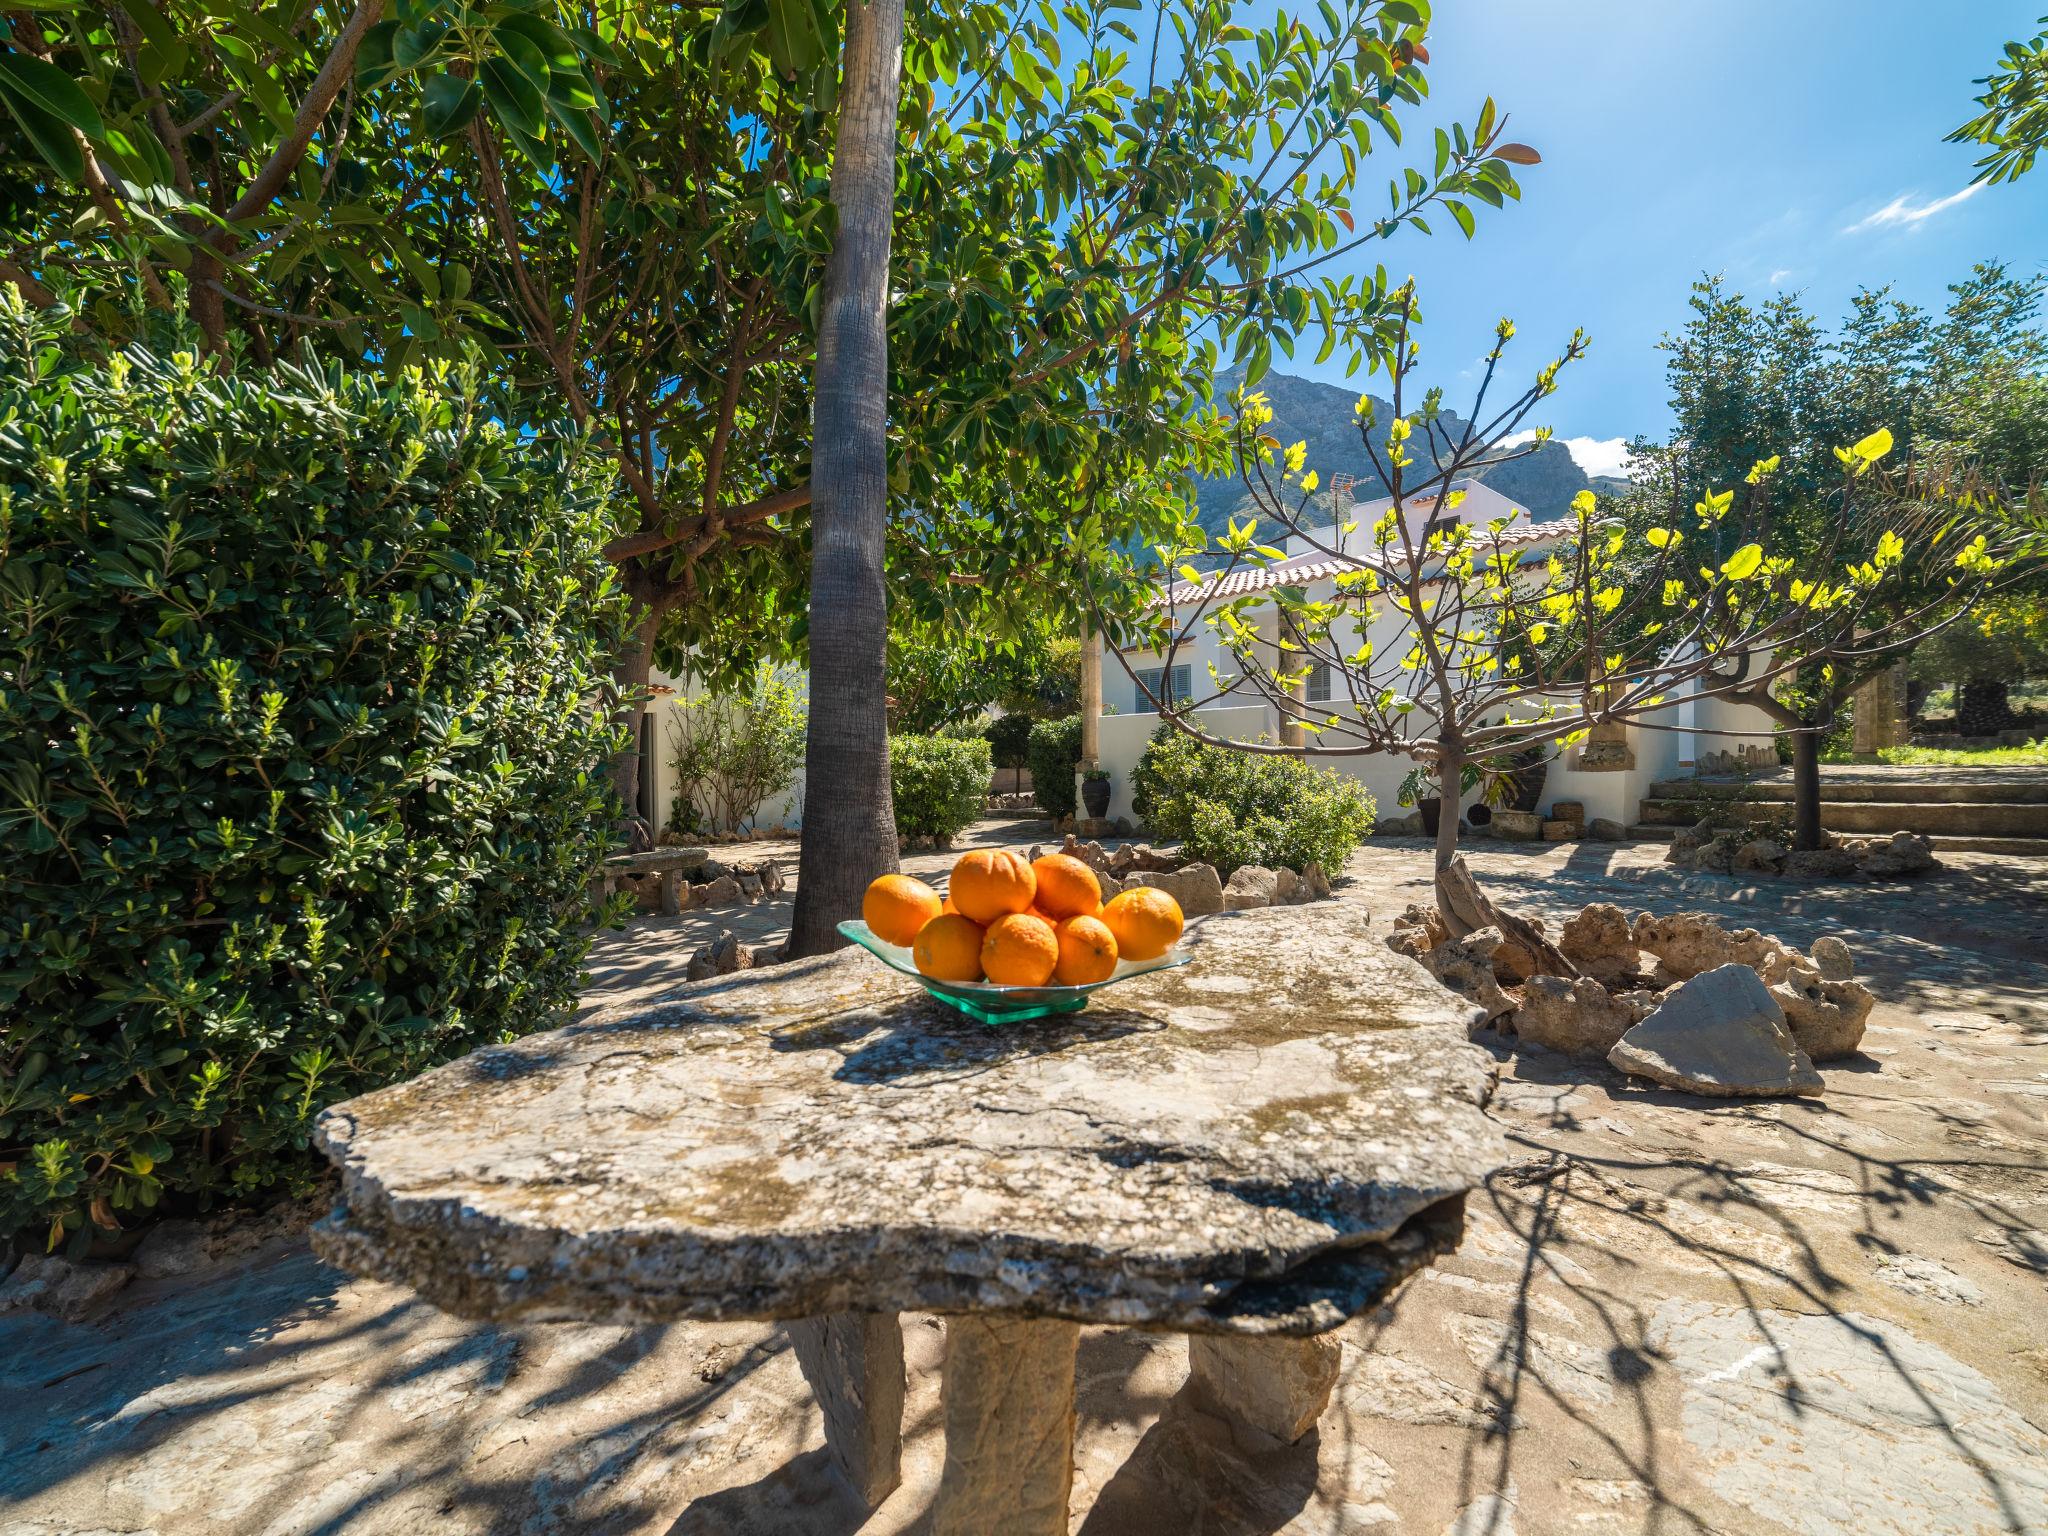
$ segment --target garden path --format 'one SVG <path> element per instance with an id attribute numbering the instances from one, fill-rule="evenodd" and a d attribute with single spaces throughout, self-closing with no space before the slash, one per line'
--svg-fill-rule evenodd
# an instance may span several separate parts
<path id="1" fill-rule="evenodd" d="M 1521 1155 L 1472 1200 L 1463 1250 L 1345 1331 L 1344 1375 L 1316 1438 L 1284 1451 L 1244 1451 L 1215 1420 L 1168 1406 L 1186 1373 L 1184 1344 L 1173 1336 L 1090 1328 L 1082 1340 L 1074 1527 L 1088 1536 L 1379 1536 L 1573 1531 L 1905 1536 L 2048 1529 L 2048 1353 L 2037 1324 L 2048 1304 L 2048 862 L 1960 854 L 1940 876 L 1898 886 L 1760 884 L 1670 870 L 1654 845 L 1478 846 L 1472 867 L 1500 897 L 1555 918 L 1587 900 L 1713 912 L 1802 943 L 1830 931 L 1847 937 L 1878 1000 L 1863 1055 L 1823 1067 L 1824 1099 L 1715 1105 L 1632 1086 L 1606 1068 L 1496 1045 L 1502 1080 L 1492 1108 Z M 685 1532 L 831 1536 L 917 1532 L 939 1471 L 938 1320 L 908 1317 L 905 1486 L 865 1523 L 826 1469 L 819 1418 L 781 1329 L 768 1324 L 482 1327 L 444 1317 L 401 1289 L 342 1276 L 291 1240 L 206 1277 L 139 1285 L 99 1324 L 72 1328 L 40 1317 L 0 1319 L 0 1528 L 10 1532 Z M 592 1004 L 626 1001 L 673 983 L 696 941 L 674 919 L 642 919 L 600 954 Z M 1427 854 L 1417 843 L 1378 841 L 1352 859 L 1340 897 L 1360 908 L 1359 943 L 1377 944 L 1400 906 L 1427 893 Z M 1198 1526 L 1187 1514 L 1197 1494 L 1221 1512 Z"/>

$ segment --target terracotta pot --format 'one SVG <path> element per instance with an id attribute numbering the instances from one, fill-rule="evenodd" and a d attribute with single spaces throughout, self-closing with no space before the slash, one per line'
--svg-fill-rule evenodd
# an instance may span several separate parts
<path id="1" fill-rule="evenodd" d="M 1082 786 L 1083 802 L 1091 818 L 1099 820 L 1106 818 L 1111 799 L 1112 787 L 1110 780 L 1104 779 L 1084 779 Z"/>

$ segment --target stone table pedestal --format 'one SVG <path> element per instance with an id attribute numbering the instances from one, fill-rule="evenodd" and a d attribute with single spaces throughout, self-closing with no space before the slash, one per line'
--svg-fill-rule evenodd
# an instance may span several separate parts
<path id="1" fill-rule="evenodd" d="M 315 1138 L 343 1173 L 344 1205 L 314 1233 L 321 1255 L 350 1269 L 415 1286 L 426 1299 L 463 1317 L 628 1322 L 783 1319 L 820 1404 L 835 1462 L 871 1505 L 897 1484 L 903 1381 L 900 1312 L 944 1313 L 946 1458 L 933 1532 L 1064 1532 L 1071 1475 L 1076 1328 L 1093 1322 L 1192 1334 L 1189 1392 L 1253 1432 L 1292 1441 L 1313 1425 L 1334 1381 L 1335 1346 L 1322 1338 L 1459 1241 L 1465 1194 L 1502 1160 L 1498 1136 L 1483 1116 L 1492 1060 L 1465 1038 L 1470 1006 L 1367 937 L 1364 914 L 1340 902 L 1218 916 L 1194 930 L 1195 964 L 1133 979 L 1077 1012 L 999 1029 L 975 1024 L 856 950 L 727 978 L 471 1056 L 326 1112 Z"/>

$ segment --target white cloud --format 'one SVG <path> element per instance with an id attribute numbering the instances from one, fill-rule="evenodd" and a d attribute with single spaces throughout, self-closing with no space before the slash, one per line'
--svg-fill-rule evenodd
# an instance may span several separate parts
<path id="1" fill-rule="evenodd" d="M 1918 205 L 1909 202 L 1910 194 L 1901 194 L 1886 205 L 1845 228 L 1843 234 L 1855 234 L 1874 229 L 1897 226 L 1910 227 L 1961 203 L 1981 190 L 1983 183 L 1974 183 L 1953 194 Z"/>
<path id="2" fill-rule="evenodd" d="M 1625 476 L 1627 472 L 1628 440 L 1621 437 L 1598 439 L 1588 436 L 1552 439 L 1565 446 L 1581 470 L 1589 476 Z M 1512 435 L 1503 441 L 1502 447 L 1512 448 L 1533 440 L 1534 432 L 1524 431 Z"/>
<path id="3" fill-rule="evenodd" d="M 1779 268 L 1772 271 L 1767 280 L 1768 285 L 1772 287 L 1780 286 L 1785 280 L 1792 276 L 1791 269 Z"/>

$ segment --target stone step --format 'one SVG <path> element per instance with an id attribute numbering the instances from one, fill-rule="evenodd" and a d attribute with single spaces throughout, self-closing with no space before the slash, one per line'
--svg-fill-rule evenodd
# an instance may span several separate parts
<path id="1" fill-rule="evenodd" d="M 1839 778 L 1823 773 L 1820 796 L 1824 802 L 1892 802 L 2048 804 L 2048 769 L 2036 776 L 1987 778 L 1979 781 L 1958 776 L 1946 779 Z M 1789 775 L 1757 779 L 1675 779 L 1652 783 L 1647 798 L 1660 800 L 1685 798 L 1732 799 L 1790 803 L 1795 796 Z"/>
<path id="2" fill-rule="evenodd" d="M 2048 857 L 2048 837 L 2022 837 L 1934 835 L 1932 840 L 1936 853 L 1974 853 L 2020 857 Z M 1640 822 L 1626 828 L 1627 838 L 1632 841 L 1669 842 L 1678 829 L 1675 825 Z"/>
<path id="3" fill-rule="evenodd" d="M 2048 803 L 1946 803 L 1911 801 L 1822 801 L 1821 825 L 1831 831 L 1869 835 L 1905 830 L 1936 836 L 2048 838 Z M 1671 827 L 1697 825 L 1707 810 L 1697 797 L 1645 799 L 1640 807 L 1640 822 Z M 1767 802 L 1773 813 L 1790 812 L 1786 802 Z"/>

